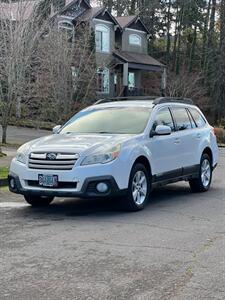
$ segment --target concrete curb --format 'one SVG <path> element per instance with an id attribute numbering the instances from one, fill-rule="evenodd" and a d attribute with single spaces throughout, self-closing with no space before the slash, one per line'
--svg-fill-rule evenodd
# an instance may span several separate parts
<path id="1" fill-rule="evenodd" d="M 8 179 L 7 178 L 5 179 L 0 179 L 0 187 L 3 187 L 8 186 Z"/>

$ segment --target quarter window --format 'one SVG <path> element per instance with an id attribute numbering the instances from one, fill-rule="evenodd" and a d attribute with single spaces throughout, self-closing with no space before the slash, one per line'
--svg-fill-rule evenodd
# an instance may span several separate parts
<path id="1" fill-rule="evenodd" d="M 110 32 L 108 27 L 104 25 L 96 25 L 95 30 L 95 35 L 96 51 L 99 52 L 109 52 L 110 44 Z"/>
<path id="2" fill-rule="evenodd" d="M 189 108 L 189 110 L 197 126 L 198 127 L 200 128 L 205 126 L 206 122 L 205 120 L 197 110 L 193 108 Z"/>
<path id="3" fill-rule="evenodd" d="M 192 128 L 190 120 L 187 112 L 185 108 L 174 108 L 173 111 L 173 115 L 174 115 L 177 127 L 177 130 L 180 131 Z"/>
<path id="4" fill-rule="evenodd" d="M 152 130 L 155 131 L 156 127 L 159 125 L 169 126 L 173 132 L 175 129 L 172 117 L 170 112 L 168 108 L 166 108 L 161 110 L 157 113 L 157 114 L 156 118 L 153 124 Z"/>
<path id="5" fill-rule="evenodd" d="M 97 84 L 98 92 L 104 93 L 108 94 L 109 92 L 109 69 L 107 68 L 98 68 L 97 73 Z"/>
<path id="6" fill-rule="evenodd" d="M 139 35 L 135 34 L 130 34 L 129 37 L 129 44 L 137 46 L 141 46 L 141 37 Z"/>

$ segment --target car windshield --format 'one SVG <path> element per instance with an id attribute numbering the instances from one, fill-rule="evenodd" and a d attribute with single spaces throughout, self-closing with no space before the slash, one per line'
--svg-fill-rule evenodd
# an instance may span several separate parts
<path id="1" fill-rule="evenodd" d="M 138 134 L 143 132 L 146 126 L 150 116 L 152 109 L 144 107 L 114 107 L 108 108 L 95 108 L 82 111 L 70 119 L 61 129 L 60 133 L 81 133 L 85 134 L 87 133 L 110 134 Z"/>

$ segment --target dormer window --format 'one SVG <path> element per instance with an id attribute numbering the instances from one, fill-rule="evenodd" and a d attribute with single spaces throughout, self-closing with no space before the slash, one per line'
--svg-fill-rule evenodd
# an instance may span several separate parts
<path id="1" fill-rule="evenodd" d="M 96 51 L 99 52 L 106 52 L 108 53 L 110 49 L 110 31 L 108 27 L 104 25 L 99 24 L 95 26 L 95 35 Z"/>
<path id="2" fill-rule="evenodd" d="M 72 22 L 66 20 L 62 20 L 58 22 L 58 30 L 59 30 L 64 34 L 66 35 L 69 40 L 73 39 L 74 37 L 74 26 Z"/>
<path id="3" fill-rule="evenodd" d="M 140 36 L 137 34 L 130 34 L 129 37 L 129 44 L 132 45 L 137 46 L 141 46 L 141 36 Z"/>
<path id="4" fill-rule="evenodd" d="M 59 29 L 63 29 L 72 31 L 74 30 L 74 26 L 72 22 L 65 20 L 60 21 L 58 23 L 58 27 Z"/>

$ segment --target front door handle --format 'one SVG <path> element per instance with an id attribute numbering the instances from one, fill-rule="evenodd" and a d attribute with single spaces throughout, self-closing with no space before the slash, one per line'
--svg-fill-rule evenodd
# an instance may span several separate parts
<path id="1" fill-rule="evenodd" d="M 199 139 L 201 138 L 201 134 L 200 133 L 196 135 L 196 138 Z"/>
<path id="2" fill-rule="evenodd" d="M 176 144 L 180 144 L 180 139 L 178 138 L 176 138 L 174 142 Z"/>

